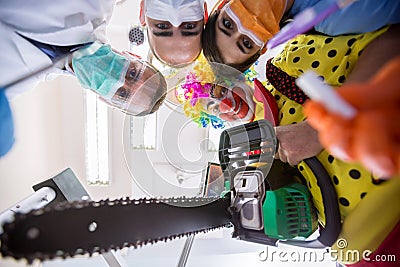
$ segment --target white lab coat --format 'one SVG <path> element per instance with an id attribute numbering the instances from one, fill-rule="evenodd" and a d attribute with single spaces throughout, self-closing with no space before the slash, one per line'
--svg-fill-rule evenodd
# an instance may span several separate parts
<path id="1" fill-rule="evenodd" d="M 84 43 L 96 40 L 103 42 L 107 42 L 106 33 L 106 26 L 111 17 L 116 0 L 0 0 L 0 85 L 4 85 L 12 81 L 29 73 L 32 73 L 46 66 L 50 66 L 52 62 L 49 57 L 21 36 L 19 34 L 40 42 L 57 45 L 71 45 Z M 54 67 L 44 74 L 38 75 L 6 90 L 7 97 L 11 99 L 27 90 L 33 88 L 41 80 L 45 79 L 50 79 L 63 72 L 60 67 Z"/>

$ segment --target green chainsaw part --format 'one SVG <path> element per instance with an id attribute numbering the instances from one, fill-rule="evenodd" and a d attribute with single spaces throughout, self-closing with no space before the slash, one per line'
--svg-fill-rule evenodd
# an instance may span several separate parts
<path id="1" fill-rule="evenodd" d="M 305 185 L 295 183 L 280 188 L 276 190 L 266 192 L 266 197 L 263 206 L 264 230 L 265 233 L 268 237 L 280 239 L 305 239 L 315 230 L 316 224 L 312 217 L 312 210 L 309 192 Z"/>
<path id="2" fill-rule="evenodd" d="M 222 193 L 221 191 L 220 198 L 224 198 L 227 194 L 230 194 L 230 181 L 224 181 L 224 190 Z"/>

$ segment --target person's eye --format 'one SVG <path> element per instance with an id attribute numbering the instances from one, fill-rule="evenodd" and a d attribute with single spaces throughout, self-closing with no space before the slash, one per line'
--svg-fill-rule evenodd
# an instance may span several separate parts
<path id="1" fill-rule="evenodd" d="M 160 23 L 156 24 L 156 26 L 157 28 L 162 30 L 169 29 L 169 25 L 166 23 Z"/>
<path id="2" fill-rule="evenodd" d="M 118 96 L 123 99 L 126 99 L 128 95 L 128 93 L 126 89 L 124 88 L 120 88 L 117 93 L 118 93 Z"/>
<path id="3" fill-rule="evenodd" d="M 213 112 L 214 114 L 218 114 L 219 112 L 219 106 L 218 105 L 213 108 Z"/>
<path id="4" fill-rule="evenodd" d="M 132 68 L 128 70 L 128 77 L 130 80 L 137 81 L 138 79 L 138 71 L 134 68 Z"/>
<path id="5" fill-rule="evenodd" d="M 213 86 L 210 91 L 211 98 L 212 97 L 217 99 L 221 99 L 225 98 L 228 91 L 228 89 L 224 87 L 220 86 Z"/>
<path id="6" fill-rule="evenodd" d="M 233 27 L 231 21 L 227 20 L 228 19 L 223 19 L 223 23 L 224 27 L 228 29 L 232 29 Z"/>
<path id="7" fill-rule="evenodd" d="M 136 69 L 130 69 L 129 72 L 129 78 L 134 79 L 136 78 L 136 73 L 137 73 Z"/>
<path id="8" fill-rule="evenodd" d="M 196 24 L 192 23 L 186 23 L 182 26 L 184 26 L 184 29 L 189 30 L 194 29 L 196 26 Z"/>
<path id="9" fill-rule="evenodd" d="M 225 97 L 228 91 L 228 89 L 224 87 L 222 87 L 220 94 L 220 98 L 221 98 Z"/>
<path id="10" fill-rule="evenodd" d="M 246 48 L 251 49 L 253 48 L 253 45 L 252 44 L 248 39 L 244 38 L 243 40 L 243 44 Z"/>

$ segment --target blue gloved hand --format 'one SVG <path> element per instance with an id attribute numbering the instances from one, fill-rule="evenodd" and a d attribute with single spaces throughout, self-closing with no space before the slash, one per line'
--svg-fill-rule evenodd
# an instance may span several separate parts
<path id="1" fill-rule="evenodd" d="M 0 88 L 0 157 L 4 156 L 11 148 L 13 146 L 14 142 L 14 127 L 13 120 L 9 103 L 5 94 L 5 90 L 2 88 Z"/>

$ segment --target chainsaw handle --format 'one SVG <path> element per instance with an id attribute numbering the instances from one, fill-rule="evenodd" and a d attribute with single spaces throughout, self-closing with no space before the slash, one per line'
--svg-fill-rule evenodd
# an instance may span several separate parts
<path id="1" fill-rule="evenodd" d="M 321 243 L 327 246 L 332 246 L 337 239 L 341 231 L 341 219 L 338 201 L 336 191 L 330 178 L 327 172 L 321 162 L 315 157 L 304 160 L 306 164 L 310 167 L 317 179 L 317 184 L 320 188 L 323 201 L 325 217 L 325 227 L 320 231 L 320 235 L 318 239 Z"/>
<path id="2" fill-rule="evenodd" d="M 317 239 L 308 241 L 287 240 L 287 241 L 280 240 L 279 242 L 283 243 L 302 247 L 313 248 L 321 248 L 330 247 L 334 244 L 338 237 L 341 231 L 342 226 L 340 213 L 339 206 L 337 199 L 336 191 L 330 178 L 327 172 L 324 167 L 319 160 L 315 156 L 304 160 L 316 177 L 317 179 L 317 184 L 320 188 L 323 201 L 325 217 L 325 227 L 320 230 L 320 235 Z"/>

